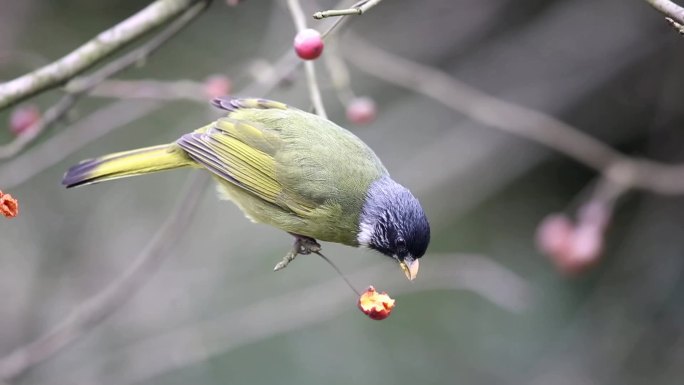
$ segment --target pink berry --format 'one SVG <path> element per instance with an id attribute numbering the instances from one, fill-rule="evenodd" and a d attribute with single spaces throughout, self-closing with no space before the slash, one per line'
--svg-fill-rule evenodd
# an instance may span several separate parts
<path id="1" fill-rule="evenodd" d="M 346 115 L 348 120 L 354 124 L 359 125 L 369 124 L 375 120 L 376 116 L 376 105 L 373 99 L 366 97 L 356 97 L 349 102 L 346 109 Z"/>
<path id="2" fill-rule="evenodd" d="M 581 222 L 577 225 L 573 224 L 564 214 L 553 214 L 545 218 L 539 226 L 537 232 L 537 244 L 540 251 L 548 256 L 559 271 L 567 275 L 576 275 L 587 270 L 599 260 L 604 246 L 604 229 L 602 223 Z"/>
<path id="3" fill-rule="evenodd" d="M 601 230 L 594 226 L 584 226 L 580 225 L 575 228 L 569 242 L 569 249 L 564 253 L 549 256 L 559 271 L 569 276 L 574 276 L 586 271 L 593 266 L 599 261 L 603 248 L 603 234 Z"/>
<path id="4" fill-rule="evenodd" d="M 9 119 L 10 130 L 16 135 L 22 135 L 36 123 L 41 119 L 41 114 L 39 109 L 35 105 L 31 104 L 17 107 L 12 112 Z"/>
<path id="5" fill-rule="evenodd" d="M 228 95 L 231 93 L 232 85 L 230 78 L 224 75 L 216 74 L 210 76 L 205 79 L 204 84 L 204 91 L 209 98 L 215 98 Z"/>
<path id="6" fill-rule="evenodd" d="M 573 232 L 573 225 L 569 218 L 562 214 L 555 213 L 548 216 L 541 222 L 537 229 L 536 238 L 537 246 L 540 252 L 553 258 L 559 255 L 567 255 L 570 249 L 570 243 Z"/>
<path id="7" fill-rule="evenodd" d="M 323 50 L 324 46 L 322 38 L 319 32 L 313 29 L 305 29 L 297 33 L 294 40 L 294 47 L 297 54 L 302 60 L 313 60 L 319 57 Z"/>
<path id="8" fill-rule="evenodd" d="M 593 225 L 578 225 L 574 230 L 571 240 L 571 249 L 567 259 L 572 261 L 575 267 L 582 270 L 597 261 L 603 250 L 603 244 L 604 234 L 600 227 Z"/>

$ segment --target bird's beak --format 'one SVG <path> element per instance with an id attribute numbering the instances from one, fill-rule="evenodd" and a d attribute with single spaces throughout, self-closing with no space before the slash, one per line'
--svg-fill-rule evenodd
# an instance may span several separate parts
<path id="1" fill-rule="evenodd" d="M 406 256 L 403 261 L 399 261 L 400 266 L 406 276 L 410 281 L 416 278 L 419 268 L 419 260 L 415 259 L 410 256 Z"/>

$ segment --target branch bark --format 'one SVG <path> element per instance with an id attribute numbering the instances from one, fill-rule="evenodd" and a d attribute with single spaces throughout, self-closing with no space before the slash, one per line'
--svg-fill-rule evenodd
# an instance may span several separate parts
<path id="1" fill-rule="evenodd" d="M 667 0 L 644 0 L 647 2 L 654 8 L 666 16 L 670 18 L 679 24 L 684 26 L 684 8 L 678 5 L 671 1 Z"/>
<path id="2" fill-rule="evenodd" d="M 313 18 L 318 20 L 330 17 L 340 16 L 361 15 L 368 11 L 371 8 L 379 4 L 381 0 L 365 0 L 359 2 L 351 8 L 343 9 L 336 9 L 324 11 L 320 11 L 313 14 Z"/>
<path id="3" fill-rule="evenodd" d="M 10 143 L 0 146 L 0 160 L 13 157 L 34 140 L 43 132 L 60 119 L 75 105 L 79 97 L 93 88 L 108 78 L 117 74 L 141 61 L 155 51 L 187 25 L 206 8 L 208 2 L 202 2 L 191 7 L 175 20 L 167 28 L 138 48 L 117 59 L 88 75 L 73 78 L 67 83 L 66 88 L 67 93 L 55 104 L 48 109 L 39 121 L 35 123 L 23 134 Z"/>
<path id="4" fill-rule="evenodd" d="M 153 29 L 165 23 L 184 10 L 191 6 L 199 0 L 157 0 L 139 12 L 111 28 L 101 33 L 69 54 L 54 62 L 32 72 L 0 85 L 0 110 L 8 107 L 26 99 L 40 92 L 60 85 L 98 63 L 102 60 Z"/>
<path id="5" fill-rule="evenodd" d="M 346 55 L 346 59 L 363 71 L 386 81 L 425 95 L 446 106 L 480 123 L 523 138 L 542 144 L 598 171 L 607 179 L 627 189 L 638 188 L 656 193 L 668 195 L 677 195 L 684 194 L 684 165 L 671 165 L 625 155 L 574 127 L 552 116 L 494 97 L 472 87 L 435 68 L 412 61 L 385 51 L 358 37 L 354 37 L 348 41 L 353 48 L 353 54 Z"/>

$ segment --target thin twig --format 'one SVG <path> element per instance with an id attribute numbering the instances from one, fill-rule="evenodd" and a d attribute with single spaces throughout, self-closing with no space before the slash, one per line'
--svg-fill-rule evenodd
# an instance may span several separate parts
<path id="1" fill-rule="evenodd" d="M 161 47 L 161 46 L 178 33 L 199 15 L 203 11 L 208 7 L 209 1 L 201 1 L 189 8 L 169 25 L 168 27 L 141 46 L 116 60 L 109 63 L 98 70 L 87 76 L 72 79 L 65 87 L 66 91 L 75 94 L 84 93 L 103 81 L 144 60 Z"/>
<path id="2" fill-rule="evenodd" d="M 353 48 L 353 54 L 346 55 L 346 59 L 363 71 L 386 81 L 423 94 L 461 113 L 478 122 L 539 143 L 568 156 L 598 171 L 613 182 L 626 188 L 639 188 L 660 194 L 677 195 L 684 193 L 684 166 L 664 164 L 644 159 L 632 158 L 617 151 L 566 123 L 549 115 L 496 98 L 472 87 L 435 68 L 412 61 L 385 51 L 358 37 L 354 37 L 348 42 Z"/>
<path id="3" fill-rule="evenodd" d="M 314 13 L 313 18 L 318 20 L 323 19 L 329 17 L 342 16 L 357 15 L 361 15 L 368 11 L 371 8 L 378 4 L 383 0 L 365 0 L 358 3 L 354 6 L 350 8 L 346 9 L 332 10 L 322 11 Z"/>
<path id="4" fill-rule="evenodd" d="M 126 271 L 104 289 L 81 304 L 55 328 L 35 341 L 14 351 L 0 360 L 0 379 L 8 381 L 18 376 L 31 367 L 49 358 L 104 320 L 124 304 L 144 284 L 151 273 L 157 269 L 173 244 L 179 240 L 189 225 L 209 178 L 205 174 L 194 173 L 189 179 L 181 198 L 172 213 Z"/>
<path id="5" fill-rule="evenodd" d="M 0 160 L 13 157 L 34 140 L 43 132 L 65 115 L 75 104 L 79 97 L 106 79 L 117 74 L 144 59 L 159 48 L 188 24 L 207 7 L 208 2 L 203 1 L 192 6 L 170 24 L 167 28 L 138 48 L 111 62 L 91 74 L 71 79 L 65 88 L 67 93 L 54 105 L 47 110 L 41 119 L 35 123 L 13 141 L 0 147 Z"/>
<path id="6" fill-rule="evenodd" d="M 8 107 L 47 89 L 57 87 L 82 72 L 86 70 L 151 30 L 163 24 L 194 4 L 198 0 L 157 0 L 139 12 L 111 28 L 99 34 L 94 38 L 62 58 L 48 65 L 13 80 L 0 85 L 0 109 Z"/>
<path id="7" fill-rule="evenodd" d="M 288 0 L 287 4 L 290 11 L 297 31 L 303 30 L 307 28 L 305 15 L 300 3 L 299 0 Z"/>
<path id="8" fill-rule="evenodd" d="M 305 62 L 305 71 L 307 80 L 307 84 L 311 100 L 315 110 L 318 115 L 326 119 L 327 119 L 327 114 L 325 110 L 321 95 L 319 86 L 316 77 L 314 63 L 310 60 Z M 306 20 L 304 12 L 298 0 L 288 0 L 288 8 L 289 8 L 295 25 L 298 32 L 300 32 L 306 28 Z"/>
<path id="9" fill-rule="evenodd" d="M 305 72 L 307 77 L 307 84 L 312 103 L 317 114 L 318 115 L 327 120 L 327 114 L 323 102 L 321 94 L 320 89 L 316 80 L 315 67 L 313 61 L 306 61 L 304 64 L 305 68 Z"/>
<path id="10" fill-rule="evenodd" d="M 671 18 L 667 17 L 664 19 L 680 34 L 684 35 L 684 25 L 679 23 Z"/>

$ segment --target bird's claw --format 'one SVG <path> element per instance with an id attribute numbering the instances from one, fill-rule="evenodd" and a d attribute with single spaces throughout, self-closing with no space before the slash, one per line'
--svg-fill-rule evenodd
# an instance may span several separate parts
<path id="1" fill-rule="evenodd" d="M 291 251 L 286 254 L 286 255 L 282 260 L 275 265 L 274 270 L 274 271 L 278 271 L 284 269 L 291 262 L 296 258 L 297 254 Z"/>
<path id="2" fill-rule="evenodd" d="M 317 243 L 314 239 L 306 237 L 295 237 L 295 241 L 292 248 L 279 263 L 275 264 L 274 271 L 278 271 L 283 269 L 289 265 L 298 255 L 306 255 L 319 252 L 321 249 L 321 245 Z"/>

